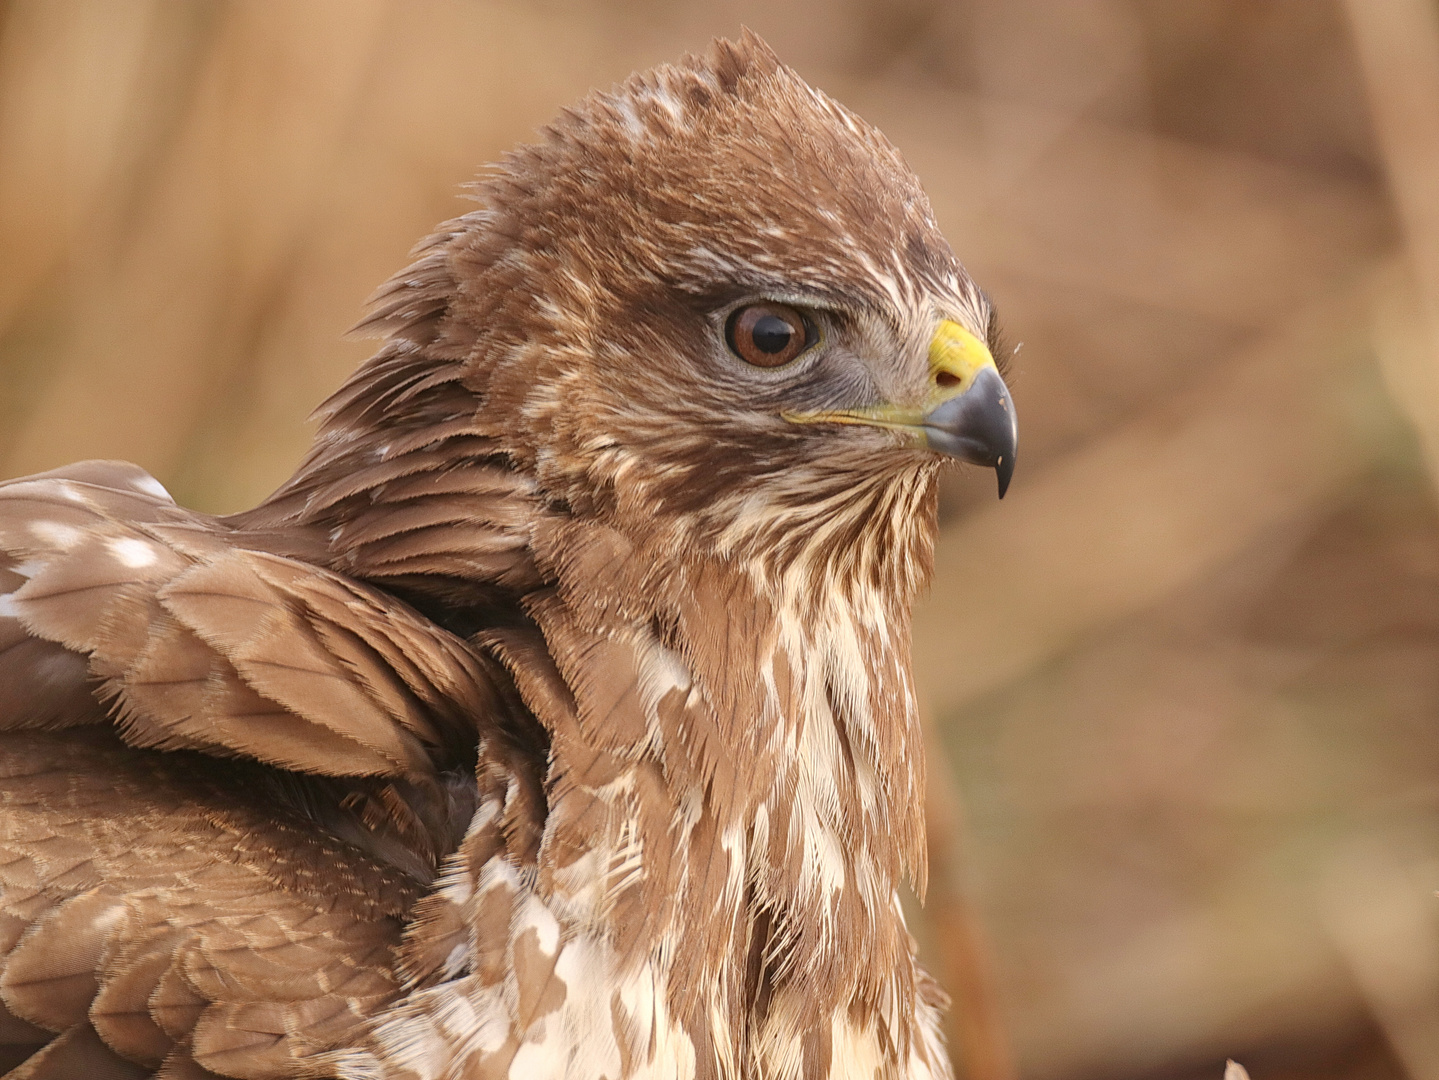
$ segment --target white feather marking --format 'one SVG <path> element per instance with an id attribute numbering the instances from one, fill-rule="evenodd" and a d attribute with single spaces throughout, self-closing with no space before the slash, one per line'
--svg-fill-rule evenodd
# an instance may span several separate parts
<path id="1" fill-rule="evenodd" d="M 652 92 L 645 96 L 665 109 L 676 123 L 687 126 L 684 104 L 678 99 L 667 85 L 661 84 L 654 88 Z"/>
<path id="2" fill-rule="evenodd" d="M 111 929 L 124 918 L 126 910 L 123 904 L 117 903 L 110 906 L 92 918 L 92 927 L 98 931 L 105 932 Z"/>
<path id="3" fill-rule="evenodd" d="M 463 866 L 457 866 L 441 878 L 439 890 L 448 900 L 460 907 L 466 906 L 473 897 L 474 892 L 469 869 Z"/>
<path id="4" fill-rule="evenodd" d="M 644 841 L 637 822 L 631 816 L 621 823 L 618 841 L 609 859 L 603 879 L 605 884 L 604 901 L 607 907 L 625 891 L 641 882 L 644 876 Z"/>
<path id="5" fill-rule="evenodd" d="M 563 1042 L 570 1048 L 571 1060 L 582 1067 L 583 1071 L 572 1076 L 577 1080 L 593 1077 L 618 1077 L 622 1075 L 621 1060 L 611 1005 L 613 960 L 608 948 L 585 934 L 567 941 L 555 964 L 555 974 L 567 987 L 565 1002 L 555 1018 L 564 1035 Z"/>
<path id="6" fill-rule="evenodd" d="M 447 956 L 443 966 L 447 978 L 455 978 L 469 971 L 468 943 L 462 943 L 455 945 Z"/>
<path id="7" fill-rule="evenodd" d="M 655 965 L 646 963 L 620 979 L 617 995 L 624 1013 L 633 1025 L 631 1052 L 637 1057 L 647 1058 L 646 1065 L 635 1075 L 652 1080 L 692 1080 L 696 1070 L 696 1057 L 693 1042 L 683 1028 L 669 1013 L 667 989 L 657 977 Z"/>
<path id="8" fill-rule="evenodd" d="M 371 1053 L 364 1051 L 349 1051 L 342 1054 L 333 1062 L 340 1080 L 385 1080 L 385 1072 L 383 1066 Z"/>
<path id="9" fill-rule="evenodd" d="M 498 888 L 504 888 L 517 893 L 521 888 L 521 882 L 517 870 L 507 859 L 495 858 L 486 863 L 480 873 L 478 880 L 477 894 L 482 900 L 489 891 Z"/>
<path id="10" fill-rule="evenodd" d="M 754 817 L 754 826 L 752 830 L 753 844 L 753 858 L 762 859 L 768 854 L 770 831 L 770 814 L 768 805 L 762 803 L 756 810 Z"/>
<path id="11" fill-rule="evenodd" d="M 799 804 L 800 809 L 801 833 L 804 845 L 803 869 L 819 889 L 834 895 L 843 890 L 846 879 L 846 864 L 842 849 L 832 827 L 817 814 L 813 801 L 804 801 Z"/>
<path id="12" fill-rule="evenodd" d="M 84 492 L 68 480 L 59 480 L 54 482 L 54 490 L 62 497 L 68 501 L 85 504 L 89 501 Z"/>
<path id="13" fill-rule="evenodd" d="M 862 1028 L 852 1022 L 845 1011 L 836 1011 L 831 1020 L 831 1080 L 868 1080 L 875 1076 L 884 1075 L 887 1062 L 871 1022 Z"/>
<path id="14" fill-rule="evenodd" d="M 528 929 L 536 930 L 538 947 L 545 953 L 553 957 L 557 953 L 559 944 L 560 926 L 554 915 L 546 905 L 535 896 L 529 895 L 523 902 L 515 921 L 514 938 L 518 936 Z"/>
<path id="15" fill-rule="evenodd" d="M 106 546 L 122 565 L 132 568 L 141 568 L 155 564 L 158 560 L 158 555 L 153 544 L 144 540 L 131 537 L 109 539 Z"/>
<path id="16" fill-rule="evenodd" d="M 482 992 L 474 995 L 452 994 L 445 998 L 438 1015 L 442 1024 L 467 1051 L 477 1050 L 490 1055 L 503 1047 L 513 1029 L 512 1022 L 494 993 Z"/>
<path id="17" fill-rule="evenodd" d="M 746 864 L 745 853 L 745 841 L 746 831 L 741 821 L 737 821 L 722 831 L 720 838 L 720 846 L 730 858 L 731 867 L 739 870 Z"/>
<path id="18" fill-rule="evenodd" d="M 542 1041 L 527 1041 L 518 1048 L 511 1061 L 507 1075 L 512 1080 L 539 1080 L 543 1078 L 560 1078 L 566 1076 L 567 1047 L 561 1039 L 546 1039 Z"/>
<path id="19" fill-rule="evenodd" d="M 652 642 L 649 647 L 639 650 L 640 670 L 640 687 L 646 707 L 652 709 L 672 689 L 688 691 L 693 683 L 693 676 L 678 652 Z"/>
<path id="20" fill-rule="evenodd" d="M 450 1003 L 431 989 L 409 1000 L 404 1010 L 386 1020 L 375 1033 L 375 1043 L 387 1066 L 398 1065 L 407 1070 L 418 1080 L 439 1080 L 454 1057 L 454 1051 L 441 1028 L 440 1010 Z M 394 1070 L 388 1067 L 378 1072 L 371 1072 L 370 1063 L 375 1059 L 368 1057 L 342 1063 L 341 1075 L 347 1078 L 367 1078 L 373 1075 L 390 1076 Z M 432 1014 L 419 1011 L 425 1007 L 435 1008 Z M 435 989 L 452 992 L 450 984 Z"/>
<path id="21" fill-rule="evenodd" d="M 624 128 L 632 141 L 638 141 L 645 135 L 645 129 L 635 109 L 633 101 L 628 97 L 620 96 L 613 103 Z"/>
<path id="22" fill-rule="evenodd" d="M 34 537 L 46 544 L 63 549 L 67 549 L 80 541 L 83 537 L 82 530 L 58 522 L 43 520 L 37 520 L 30 523 L 29 530 Z"/>

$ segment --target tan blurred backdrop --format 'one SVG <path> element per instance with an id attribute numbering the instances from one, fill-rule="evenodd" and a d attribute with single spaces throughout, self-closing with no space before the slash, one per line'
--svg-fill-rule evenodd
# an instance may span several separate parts
<path id="1" fill-rule="evenodd" d="M 1240 1057 L 1255 1077 L 1439 1078 L 1439 446 L 1439 10 L 1432 0 L 519 0 L 254 0 L 0 0 L 0 477 L 96 456 L 137 460 L 192 506 L 227 511 L 253 503 L 286 476 L 308 442 L 307 413 L 371 348 L 343 337 L 369 293 L 433 224 L 464 209 L 458 187 L 582 92 L 751 25 L 803 74 L 885 129 L 923 178 L 951 242 L 999 305 L 1016 357 L 1023 449 L 1010 498 L 994 503 L 992 475 L 958 475 L 947 485 L 936 590 L 917 618 L 916 653 L 933 727 L 933 888 L 916 921 L 927 954 L 957 997 L 955 1035 L 972 1080 L 1220 1077 L 1224 1056 Z"/>

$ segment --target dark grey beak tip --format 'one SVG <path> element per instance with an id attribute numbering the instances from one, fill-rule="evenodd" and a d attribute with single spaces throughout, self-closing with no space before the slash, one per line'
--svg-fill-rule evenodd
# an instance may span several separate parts
<path id="1" fill-rule="evenodd" d="M 1017 445 L 1017 423 L 1012 399 L 1003 381 L 993 369 L 987 368 L 978 373 L 969 389 L 960 395 L 942 403 L 923 419 L 928 445 L 933 449 L 965 461 L 995 468 L 999 498 L 1003 498 L 1008 489 L 1015 465 Z"/>

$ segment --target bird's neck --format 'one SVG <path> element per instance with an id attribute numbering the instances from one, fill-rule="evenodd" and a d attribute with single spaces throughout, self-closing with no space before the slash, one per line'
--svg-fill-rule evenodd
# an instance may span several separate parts
<path id="1" fill-rule="evenodd" d="M 938 997 L 916 964 L 895 892 L 907 864 L 913 872 L 922 842 L 920 740 L 909 677 L 907 606 L 867 606 L 838 586 L 794 592 L 733 559 L 698 559 L 661 579 L 624 537 L 571 528 L 536 537 L 538 562 L 558 579 L 526 600 L 536 628 L 491 639 L 550 738 L 540 797 L 499 743 L 482 749 L 480 806 L 470 830 L 411 932 L 402 963 L 418 987 L 381 1017 L 348 1078 L 381 1075 L 529 1075 L 581 1080 L 671 1080 L 678 1076 L 765 1080 L 802 1076 L 839 1080 L 941 1080 L 951 1074 L 938 1032 Z M 527 807 L 542 809 L 538 841 L 524 829 Z"/>
<path id="2" fill-rule="evenodd" d="M 816 1056 L 814 1076 L 848 1075 L 830 1068 L 846 1043 L 857 1061 L 886 1059 L 900 1077 L 911 1054 L 935 1056 L 932 1028 L 920 1015 L 918 974 L 896 892 L 903 876 L 923 877 L 923 754 L 909 660 L 909 594 L 885 586 L 914 568 L 866 569 L 839 582 L 833 561 L 774 570 L 731 557 L 694 558 L 662 577 L 625 536 L 576 528 L 553 540 L 564 557 L 558 585 L 529 606 L 574 706 L 541 718 L 552 734 L 549 808 L 536 887 L 564 927 L 600 927 L 615 979 L 644 981 L 664 1002 L 673 1029 L 700 1053 L 743 1058 L 742 1075 L 786 1075 L 784 1061 Z M 894 558 L 915 558 L 913 537 L 879 545 Z M 656 608 L 634 608 L 637 596 L 659 596 Z M 712 1045 L 741 1031 L 744 1045 Z"/>

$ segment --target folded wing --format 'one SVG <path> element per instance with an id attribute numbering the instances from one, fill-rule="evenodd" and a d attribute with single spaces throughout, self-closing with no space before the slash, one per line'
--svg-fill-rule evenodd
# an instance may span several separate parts
<path id="1" fill-rule="evenodd" d="M 390 595 L 302 561 L 244 547 L 216 520 L 177 507 L 154 480 L 134 466 L 100 461 L 0 485 L 0 683 L 0 729 L 67 727 L 113 719 L 125 741 L 135 746 L 246 756 L 288 769 L 333 776 L 425 776 L 455 746 L 474 742 L 476 718 L 496 714 L 496 671 L 491 662 Z"/>
<path id="2" fill-rule="evenodd" d="M 494 661 L 385 592 L 295 558 L 260 549 L 222 521 L 182 509 L 142 470 L 123 463 L 93 462 L 0 485 L 0 1067 L 15 1077 L 272 1077 L 297 1075 L 306 1056 L 347 1043 L 366 1017 L 401 992 L 395 962 L 404 925 L 431 872 L 469 822 L 477 739 L 510 709 L 506 679 Z"/>

